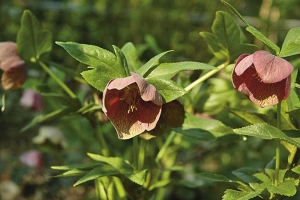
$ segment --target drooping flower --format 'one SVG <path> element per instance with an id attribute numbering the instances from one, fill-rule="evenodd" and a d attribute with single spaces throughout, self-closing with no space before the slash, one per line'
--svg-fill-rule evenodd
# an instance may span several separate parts
<path id="1" fill-rule="evenodd" d="M 104 112 L 115 128 L 118 134 L 119 139 L 128 139 L 140 134 L 147 130 L 147 131 L 151 130 L 155 128 L 160 116 L 163 102 L 162 98 L 154 86 L 146 82 L 144 78 L 135 73 L 131 73 L 131 76 L 124 78 L 119 78 L 111 80 L 107 85 L 104 91 L 103 96 L 103 108 L 102 108 Z"/>
<path id="2" fill-rule="evenodd" d="M 250 55 L 248 54 L 244 54 L 239 57 L 234 68 L 232 75 L 232 81 L 235 88 L 242 93 L 247 96 L 252 102 L 261 107 L 264 107 L 274 105 L 285 99 L 289 96 L 290 90 L 290 75 L 293 70 L 293 66 L 287 61 L 279 57 L 273 55 L 266 51 L 259 50 Z"/>
<path id="3" fill-rule="evenodd" d="M 24 91 L 20 101 L 20 104 L 25 108 L 36 111 L 40 110 L 44 108 L 44 102 L 41 95 L 35 91 L 33 90 L 28 89 L 24 90 Z"/>
<path id="4" fill-rule="evenodd" d="M 22 60 L 18 53 L 16 43 L 12 42 L 0 42 L 0 68 L 4 71 L 1 78 L 2 86 L 5 90 L 10 90 L 17 89 L 21 87 L 25 81 L 27 77 L 27 71 L 26 69 L 24 60 Z"/>

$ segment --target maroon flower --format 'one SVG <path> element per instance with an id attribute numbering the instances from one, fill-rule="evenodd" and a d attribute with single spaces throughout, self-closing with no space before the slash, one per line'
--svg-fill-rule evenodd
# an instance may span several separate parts
<path id="1" fill-rule="evenodd" d="M 131 76 L 124 78 L 119 78 L 109 81 L 104 91 L 103 96 L 103 111 L 114 126 L 118 134 L 119 139 L 128 139 L 140 134 L 147 130 L 147 131 L 151 130 L 155 128 L 161 113 L 162 105 L 163 103 L 162 98 L 154 86 L 146 82 L 144 78 L 135 73 L 131 73 Z"/>
<path id="2" fill-rule="evenodd" d="M 24 91 L 20 101 L 20 104 L 25 108 L 36 111 L 41 110 L 44 108 L 44 103 L 41 95 L 33 90 L 27 89 L 25 90 Z"/>
<path id="3" fill-rule="evenodd" d="M 292 65 L 284 59 L 275 56 L 271 54 L 266 51 L 257 51 L 250 55 L 248 54 L 244 54 L 239 57 L 234 68 L 232 75 L 232 81 L 235 88 L 242 93 L 247 96 L 254 103 L 261 107 L 264 107 L 274 105 L 285 99 L 289 96 L 290 88 L 290 74 L 292 73 L 293 69 Z"/>
<path id="4" fill-rule="evenodd" d="M 20 88 L 25 81 L 27 77 L 27 71 L 25 67 L 25 63 L 20 57 L 17 51 L 17 47 L 16 43 L 10 42 L 0 42 L 0 68 L 4 71 L 2 75 L 1 82 L 2 80 L 2 86 L 5 90 L 9 90 L 16 89 Z"/>

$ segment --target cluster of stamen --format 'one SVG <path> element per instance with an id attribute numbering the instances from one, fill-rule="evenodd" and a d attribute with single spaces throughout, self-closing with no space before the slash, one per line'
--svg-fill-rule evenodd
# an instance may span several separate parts
<path id="1" fill-rule="evenodd" d="M 134 112 L 132 111 L 137 110 L 136 102 L 138 101 L 139 92 L 138 87 L 134 87 L 134 86 L 132 87 L 126 87 L 124 90 L 124 94 L 122 98 L 119 99 L 121 100 L 125 100 L 128 105 L 128 109 L 127 113 Z"/>

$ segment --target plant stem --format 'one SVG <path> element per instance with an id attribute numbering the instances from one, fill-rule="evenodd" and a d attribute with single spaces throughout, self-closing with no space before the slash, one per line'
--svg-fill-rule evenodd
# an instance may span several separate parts
<path id="1" fill-rule="evenodd" d="M 77 96 L 69 89 L 70 88 L 66 86 L 65 83 L 64 83 L 49 69 L 47 65 L 42 62 L 43 61 L 38 60 L 37 62 L 38 62 L 40 66 L 44 69 L 44 71 L 50 75 L 53 80 L 55 80 L 61 87 L 71 98 L 76 98 Z"/>
<path id="2" fill-rule="evenodd" d="M 134 137 L 133 138 L 133 163 L 135 172 L 137 169 L 138 171 L 138 166 L 139 168 L 138 163 L 139 152 L 138 137 L 136 136 Z"/>
<path id="3" fill-rule="evenodd" d="M 278 187 L 279 177 L 280 161 L 280 140 L 277 140 L 276 149 L 275 171 L 274 183 L 275 187 Z M 280 101 L 277 105 L 277 128 L 280 129 L 281 129 L 281 103 Z"/>
<path id="4" fill-rule="evenodd" d="M 167 149 L 171 143 L 174 139 L 176 135 L 176 133 L 175 132 L 171 132 L 167 138 L 166 142 L 163 145 L 163 146 L 158 153 L 155 159 L 155 161 L 157 164 L 165 153 Z"/>
<path id="5" fill-rule="evenodd" d="M 184 89 L 187 91 L 189 91 L 199 84 L 201 83 L 215 74 L 226 67 L 228 65 L 227 61 L 226 63 L 224 63 L 220 65 L 217 67 L 215 68 L 217 69 L 212 70 L 200 77 L 195 81 L 193 82 Z"/>

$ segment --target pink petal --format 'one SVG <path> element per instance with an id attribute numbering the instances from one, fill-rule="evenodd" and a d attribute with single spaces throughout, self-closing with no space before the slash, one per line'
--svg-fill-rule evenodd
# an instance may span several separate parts
<path id="1" fill-rule="evenodd" d="M 259 76 L 264 83 L 275 83 L 280 81 L 288 77 L 292 72 L 294 68 L 293 67 L 290 63 L 283 59 L 279 57 L 273 55 L 266 51 L 258 51 L 253 54 L 253 59 L 254 65 Z"/>
<path id="2" fill-rule="evenodd" d="M 252 55 L 246 54 L 242 54 L 237 60 L 234 70 L 237 75 L 239 76 L 244 73 L 244 71 L 248 69 L 252 64 L 253 66 L 253 55 L 251 54 Z"/>
<path id="3" fill-rule="evenodd" d="M 27 72 L 25 66 L 21 65 L 23 66 L 11 68 L 3 73 L 2 76 L 1 80 L 2 82 L 2 87 L 6 90 L 10 90 L 17 89 L 21 87 L 25 81 L 27 77 Z"/>
<path id="4" fill-rule="evenodd" d="M 134 78 L 131 76 L 123 78 L 118 78 L 110 81 L 107 86 L 107 89 L 112 90 L 110 89 L 115 89 L 120 90 L 135 82 L 136 82 Z"/>
<path id="5" fill-rule="evenodd" d="M 154 86 L 146 82 L 146 80 L 142 77 L 137 74 L 132 72 L 131 75 L 135 80 L 138 86 L 140 91 L 141 97 L 144 101 L 151 101 L 157 105 L 162 105 L 163 103 L 162 97 L 161 96 Z"/>

